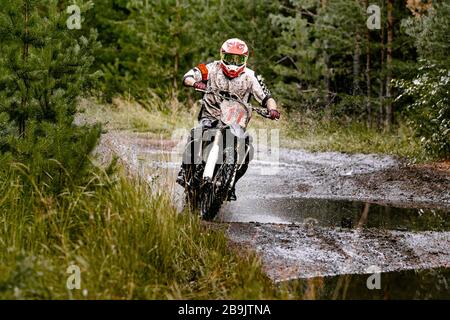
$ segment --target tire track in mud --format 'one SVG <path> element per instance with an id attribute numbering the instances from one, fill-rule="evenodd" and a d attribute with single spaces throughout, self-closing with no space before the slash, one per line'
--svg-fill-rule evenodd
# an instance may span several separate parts
<path id="1" fill-rule="evenodd" d="M 262 219 L 263 223 L 247 223 L 252 219 L 260 219 L 256 208 L 271 210 L 267 205 L 277 200 L 308 198 L 323 199 L 354 199 L 386 204 L 394 204 L 406 207 L 424 206 L 446 210 L 450 209 L 450 173 L 427 170 L 426 181 L 420 180 L 423 173 L 415 174 L 412 168 L 403 169 L 400 162 L 389 156 L 369 155 L 350 155 L 333 152 L 319 153 L 281 149 L 279 171 L 275 177 L 262 174 L 274 163 L 255 160 L 237 188 L 238 202 L 225 205 L 215 223 L 225 227 L 231 241 L 255 250 L 261 257 L 266 272 L 274 281 L 344 274 L 367 274 L 367 268 L 374 265 L 383 272 L 423 268 L 450 267 L 450 231 L 403 231 L 368 228 L 347 229 L 334 226 L 312 226 L 306 223 L 289 224 L 289 218 L 274 210 Z M 177 158 L 172 151 L 177 142 L 166 140 L 160 140 L 140 135 L 118 132 L 111 132 L 103 136 L 97 151 L 101 162 L 107 162 L 115 153 L 131 174 L 139 175 L 148 181 L 164 178 L 164 183 L 169 183 L 176 202 L 181 209 L 182 189 L 174 184 L 174 178 L 179 166 Z M 253 207 L 247 211 L 255 216 L 245 217 L 237 215 L 245 202 Z M 295 215 L 298 208 L 287 206 L 283 209 Z M 399 181 L 391 179 L 398 170 Z M 385 192 L 376 192 L 381 186 Z M 274 208 L 280 206 L 275 202 Z"/>
<path id="2" fill-rule="evenodd" d="M 286 225 L 242 223 L 233 223 L 228 226 L 227 231 L 233 241 L 250 248 L 255 248 L 262 258 L 266 273 L 275 281 L 284 281 L 299 278 L 311 278 L 319 276 L 330 276 L 344 274 L 362 274 L 369 273 L 369 267 L 376 266 L 382 272 L 416 269 L 444 267 L 450 267 L 450 232 L 425 232 L 419 233 L 388 230 L 380 231 L 376 229 L 347 230 L 318 227 L 314 228 L 313 233 L 306 225 Z"/>

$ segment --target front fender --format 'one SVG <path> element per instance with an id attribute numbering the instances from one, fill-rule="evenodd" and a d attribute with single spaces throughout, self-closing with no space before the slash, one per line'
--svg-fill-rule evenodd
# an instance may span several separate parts
<path id="1" fill-rule="evenodd" d="M 248 135 L 248 134 L 240 125 L 236 124 L 232 124 L 230 125 L 229 126 L 230 132 L 239 139 L 245 139 Z"/>

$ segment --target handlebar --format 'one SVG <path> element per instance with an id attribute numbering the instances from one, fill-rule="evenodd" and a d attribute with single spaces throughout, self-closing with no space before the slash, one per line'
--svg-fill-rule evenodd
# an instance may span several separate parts
<path id="1" fill-rule="evenodd" d="M 256 112 L 260 115 L 265 118 L 272 119 L 270 116 L 270 115 L 267 109 L 260 108 L 252 106 L 252 110 Z M 278 120 L 277 118 L 276 120 Z"/>
<path id="2" fill-rule="evenodd" d="M 221 98 L 237 102 L 243 105 L 248 109 L 250 108 L 254 111 L 260 115 L 265 118 L 271 119 L 271 118 L 267 109 L 256 107 L 248 103 L 243 102 L 241 99 L 236 99 L 231 97 L 227 97 L 222 95 L 219 93 L 212 90 L 209 90 L 195 89 L 195 91 L 201 92 L 205 94 L 212 94 Z"/>

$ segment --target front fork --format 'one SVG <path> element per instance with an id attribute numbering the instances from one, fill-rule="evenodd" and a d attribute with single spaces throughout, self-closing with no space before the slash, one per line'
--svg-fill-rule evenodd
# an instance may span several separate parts
<path id="1" fill-rule="evenodd" d="M 219 158 L 220 144 L 222 137 L 223 136 L 221 131 L 219 131 L 215 134 L 214 138 L 210 152 L 209 152 L 205 167 L 203 174 L 203 180 L 208 180 L 212 181 L 213 176 L 215 167 Z"/>
<path id="2" fill-rule="evenodd" d="M 238 170 L 240 170 L 246 159 L 250 151 L 250 148 L 246 148 L 244 154 L 240 152 L 242 144 L 245 149 L 245 140 L 237 139 L 237 143 L 238 144 L 234 145 L 235 136 L 230 134 L 230 137 L 227 136 L 227 141 L 234 141 L 231 147 L 232 153 L 227 155 L 227 161 L 229 161 L 229 158 L 233 159 L 232 162 L 236 164 L 233 169 L 233 172 L 230 181 L 229 186 L 233 188 L 236 176 Z M 212 144 L 206 163 L 205 168 L 203 174 L 203 181 L 211 181 L 213 180 L 215 168 L 220 156 L 220 148 L 223 137 L 223 133 L 219 130 L 215 135 Z M 223 151 L 226 152 L 225 150 L 230 150 L 228 145 Z"/>

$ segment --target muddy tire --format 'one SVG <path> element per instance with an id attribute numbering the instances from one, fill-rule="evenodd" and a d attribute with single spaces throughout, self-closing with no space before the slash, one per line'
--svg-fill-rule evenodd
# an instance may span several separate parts
<path id="1" fill-rule="evenodd" d="M 219 211 L 223 201 L 221 195 L 216 192 L 214 185 L 210 182 L 206 182 L 202 188 L 202 193 L 200 199 L 200 211 L 202 219 L 207 220 L 213 220 Z"/>
<path id="2" fill-rule="evenodd" d="M 185 208 L 191 212 L 193 214 L 198 214 L 199 204 L 199 200 L 198 191 L 196 190 L 186 190 L 185 193 Z"/>

